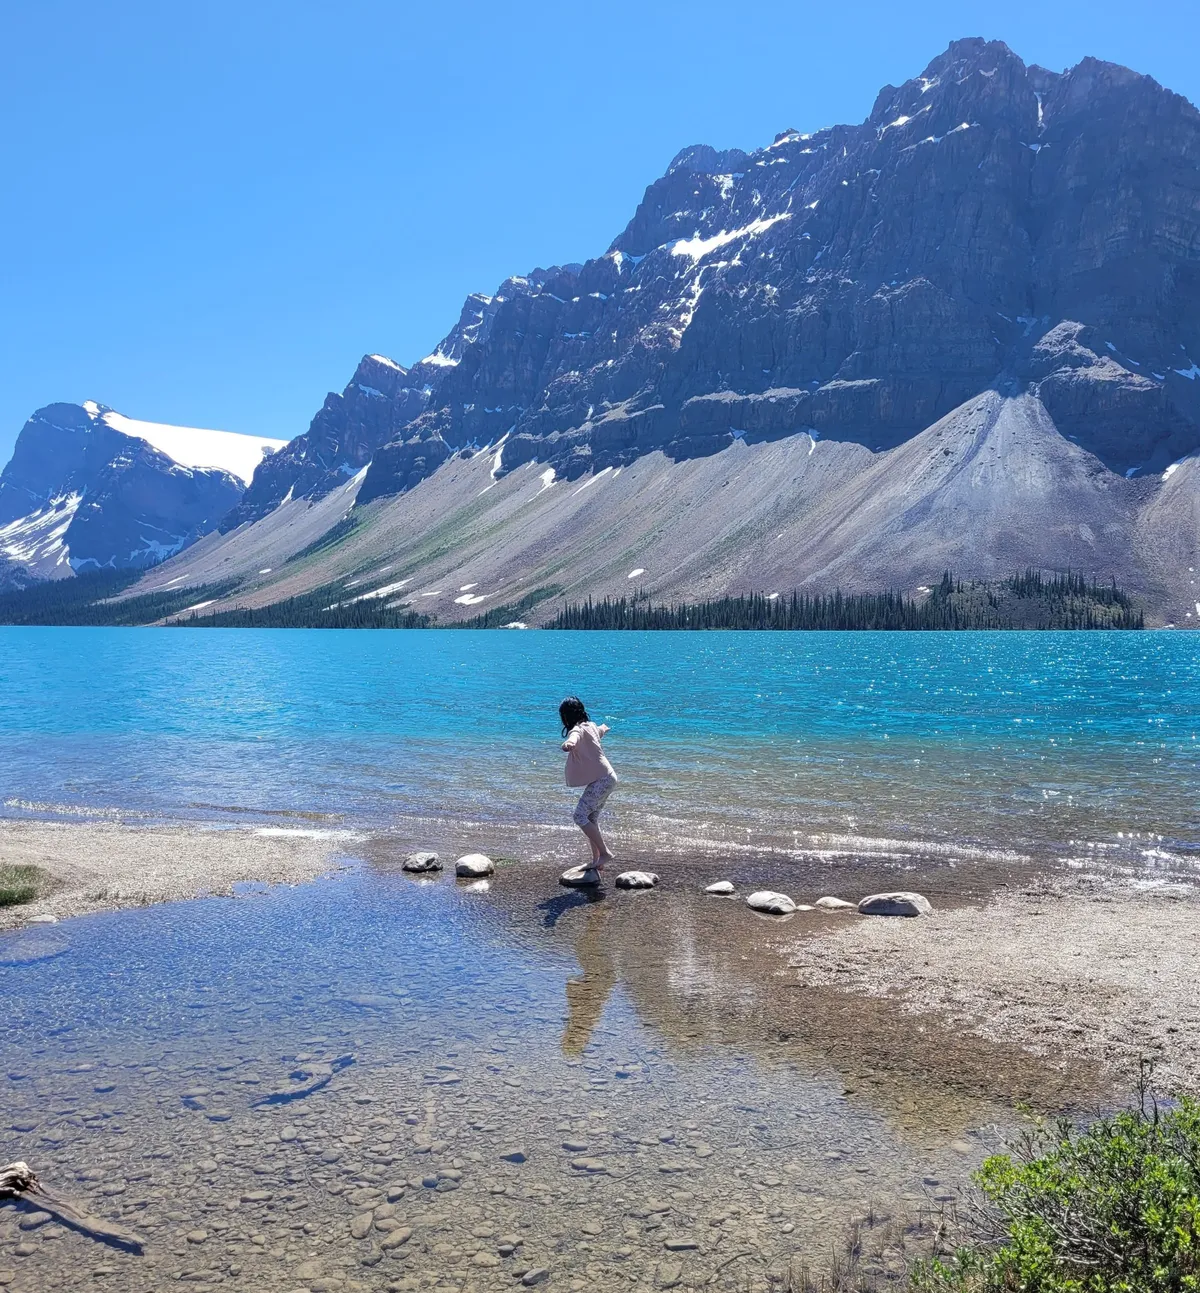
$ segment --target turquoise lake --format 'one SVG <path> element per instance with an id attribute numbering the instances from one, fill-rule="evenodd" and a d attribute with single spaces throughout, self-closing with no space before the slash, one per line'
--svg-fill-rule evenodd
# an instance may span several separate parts
<path id="1" fill-rule="evenodd" d="M 296 813 L 325 815 L 339 827 L 374 830 L 475 821 L 505 823 L 549 844 L 557 830 L 570 830 L 571 795 L 564 787 L 555 707 L 564 694 L 575 691 L 613 730 L 605 745 L 623 781 L 608 818 L 629 852 L 679 847 L 702 850 L 876 850 L 894 845 L 1084 857 L 1096 849 L 1134 866 L 1193 856 L 1200 843 L 1196 731 L 1200 730 L 1200 639 L 1184 633 L 659 633 L 230 631 L 0 628 L 0 812 L 8 816 L 281 821 Z"/>
<path id="2" fill-rule="evenodd" d="M 332 871 L 315 882 L 90 915 L 0 935 L 0 1161 L 27 1160 L 58 1190 L 144 1237 L 142 1253 L 108 1251 L 67 1228 L 0 1211 L 0 1281 L 15 1291 L 261 1288 L 266 1293 L 490 1293 L 529 1278 L 569 1293 L 671 1287 L 774 1293 L 798 1264 L 824 1268 L 850 1225 L 865 1225 L 879 1271 L 900 1271 L 887 1224 L 912 1228 L 961 1196 L 973 1168 L 1019 1124 L 1022 1106 L 1048 1112 L 1113 1097 L 1099 1074 L 877 999 L 796 982 L 790 950 L 843 918 L 805 909 L 779 923 L 701 888 L 717 875 L 800 895 L 918 886 L 939 905 L 969 902 L 1044 867 L 1150 886 L 1193 879 L 1199 854 L 1200 638 L 1182 634 L 657 634 L 0 629 L 0 817 L 328 836 Z M 609 818 L 618 857 L 663 863 L 659 889 L 594 895 L 559 889 L 555 872 L 581 852 L 563 776 L 556 705 L 570 691 L 614 729 L 605 744 L 622 778 Z M 485 848 L 501 861 L 490 882 L 410 876 L 399 865 L 410 847 Z M 94 831 L 97 847 L 119 847 L 124 832 Z"/>

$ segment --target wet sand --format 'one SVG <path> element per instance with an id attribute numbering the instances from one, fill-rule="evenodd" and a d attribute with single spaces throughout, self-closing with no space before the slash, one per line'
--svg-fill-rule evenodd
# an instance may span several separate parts
<path id="1" fill-rule="evenodd" d="M 1200 1008 L 1195 989 L 1196 966 L 1200 961 L 1200 898 L 1192 888 L 1172 885 L 1146 889 L 1097 878 L 1075 880 L 1059 877 L 1031 887 L 1004 891 L 986 902 L 917 919 L 850 919 L 819 940 L 796 940 L 789 964 L 799 983 L 892 1002 L 900 1027 L 911 1028 L 931 1013 L 954 1022 L 973 1037 L 1014 1044 L 1068 1073 L 1086 1065 L 1107 1071 L 1116 1089 L 1131 1089 L 1141 1057 L 1154 1060 L 1157 1089 L 1174 1093 L 1200 1091 Z"/>
<path id="2" fill-rule="evenodd" d="M 38 866 L 49 876 L 49 884 L 34 902 L 0 909 L 0 930 L 20 927 L 39 917 L 69 918 L 90 913 L 210 895 L 228 895 L 237 883 L 296 884 L 312 880 L 334 866 L 339 833 L 292 831 L 282 827 L 267 835 L 253 829 L 206 830 L 186 827 L 131 826 L 112 823 L 62 823 L 31 821 L 0 822 L 0 864 Z"/>

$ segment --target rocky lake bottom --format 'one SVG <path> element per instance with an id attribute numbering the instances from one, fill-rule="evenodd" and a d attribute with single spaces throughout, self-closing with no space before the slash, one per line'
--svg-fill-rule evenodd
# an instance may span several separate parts
<path id="1" fill-rule="evenodd" d="M 0 1286 L 14 1293 L 59 1289 L 249 1288 L 327 1293 L 337 1290 L 702 1287 L 767 1291 L 799 1264 L 822 1268 L 856 1219 L 893 1218 L 902 1226 L 952 1206 L 979 1160 L 1019 1123 L 1018 1103 L 1049 1111 L 1101 1099 L 1103 1077 L 1086 1067 L 1065 1071 L 1014 1046 L 967 1036 L 943 1019 L 902 1014 L 892 1002 L 799 985 L 786 974 L 788 945 L 849 917 L 816 912 L 775 920 L 701 889 L 726 874 L 743 889 L 779 875 L 778 863 L 688 864 L 665 858 L 658 890 L 593 896 L 559 889 L 545 861 L 502 862 L 489 882 L 403 875 L 399 865 L 411 842 L 380 837 L 348 851 L 343 869 L 315 883 L 97 915 L 0 936 L 0 986 L 9 1022 L 0 1041 L 0 1160 L 25 1159 L 48 1187 L 144 1238 L 141 1255 L 105 1246 L 28 1207 L 0 1209 Z M 967 902 L 1016 877 L 981 864 L 968 875 L 929 859 L 907 865 L 905 882 L 942 904 Z M 808 902 L 832 886 L 896 887 L 879 862 L 839 873 L 791 866 L 786 887 Z M 884 1246 L 877 1263 L 898 1269 L 901 1254 Z"/>

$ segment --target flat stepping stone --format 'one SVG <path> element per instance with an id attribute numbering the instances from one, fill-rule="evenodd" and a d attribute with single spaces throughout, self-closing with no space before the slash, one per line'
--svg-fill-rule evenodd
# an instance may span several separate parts
<path id="1" fill-rule="evenodd" d="M 711 884 L 704 889 L 707 894 L 720 895 L 729 895 L 735 893 L 735 887 L 733 883 L 727 880 L 723 880 Z"/>
<path id="2" fill-rule="evenodd" d="M 619 873 L 615 880 L 616 887 L 623 889 L 643 889 L 652 888 L 658 884 L 659 876 L 653 872 L 638 870 L 633 870 Z"/>
<path id="3" fill-rule="evenodd" d="M 566 887 L 587 888 L 598 887 L 602 881 L 601 874 L 595 867 L 587 866 L 576 866 L 564 871 L 560 877 L 560 883 Z"/>
<path id="4" fill-rule="evenodd" d="M 791 897 L 785 894 L 772 891 L 757 891 L 746 898 L 746 904 L 754 910 L 769 914 L 780 915 L 790 914 L 797 910 L 797 905 Z"/>
<path id="5" fill-rule="evenodd" d="M 455 873 L 458 878 L 479 878 L 492 875 L 495 870 L 495 863 L 484 854 L 474 853 L 465 855 L 459 858 L 455 865 Z"/>
<path id="6" fill-rule="evenodd" d="M 857 910 L 857 904 L 832 896 L 824 896 L 817 900 L 815 906 L 821 910 L 832 911 Z"/>
<path id="7" fill-rule="evenodd" d="M 442 865 L 436 852 L 417 852 L 408 856 L 402 865 L 404 871 L 414 873 L 424 873 L 442 870 Z"/>
<path id="8" fill-rule="evenodd" d="M 858 903 L 858 911 L 865 915 L 913 917 L 933 914 L 932 904 L 921 894 L 909 891 L 897 891 L 870 895 L 864 898 Z"/>

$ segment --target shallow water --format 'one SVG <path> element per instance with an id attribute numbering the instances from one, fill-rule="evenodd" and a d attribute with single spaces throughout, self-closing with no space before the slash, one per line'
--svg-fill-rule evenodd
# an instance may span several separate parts
<path id="1" fill-rule="evenodd" d="M 707 852 L 880 853 L 945 849 L 1091 861 L 1097 854 L 1132 868 L 1189 867 L 1200 846 L 1198 731 L 1200 727 L 1200 637 L 1182 633 L 744 633 L 354 632 L 0 628 L 0 813 L 15 816 L 102 815 L 243 822 L 435 832 L 465 820 L 521 827 L 533 846 L 552 849 L 574 839 L 556 729 L 556 703 L 574 690 L 614 729 L 605 744 L 624 781 L 609 818 L 628 851 L 683 846 Z"/>
<path id="2" fill-rule="evenodd" d="M 22 1213 L 0 1211 L 0 1269 L 14 1273 L 13 1290 L 74 1289 L 86 1280 L 122 1290 L 220 1286 L 277 1289 L 501 1288 L 520 1270 L 548 1268 L 553 1288 L 598 1289 L 703 1284 L 729 1289 L 764 1288 L 792 1261 L 824 1262 L 853 1217 L 875 1212 L 909 1219 L 951 1197 L 1022 1098 L 1044 1109 L 1068 1103 L 1085 1089 L 1011 1047 L 959 1043 L 938 1021 L 897 1017 L 889 1006 L 790 988 L 778 945 L 806 933 L 802 922 L 774 923 L 680 880 L 665 891 L 588 897 L 550 889 L 532 867 L 503 866 L 489 885 L 417 881 L 397 871 L 398 854 L 306 887 L 91 917 L 0 938 L 0 993 L 7 1025 L 0 1040 L 0 1158 L 28 1160 L 52 1187 L 144 1236 L 144 1256 L 112 1251 L 52 1223 L 21 1231 Z M 391 1250 L 384 1246 L 401 1225 L 412 1234 Z"/>

